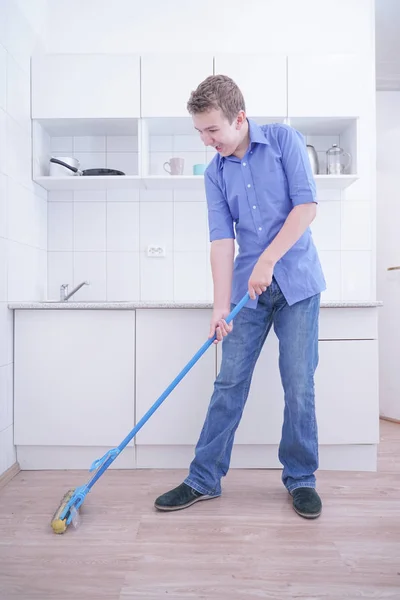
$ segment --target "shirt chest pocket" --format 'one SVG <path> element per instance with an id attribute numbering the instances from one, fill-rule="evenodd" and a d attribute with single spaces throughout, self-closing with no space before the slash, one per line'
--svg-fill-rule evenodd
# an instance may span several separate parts
<path id="1" fill-rule="evenodd" d="M 281 202 L 287 195 L 288 191 L 288 184 L 285 172 L 282 163 L 278 160 L 274 160 L 272 159 L 264 166 L 263 171 L 260 170 L 253 172 L 253 178 L 256 191 L 261 194 L 266 194 L 271 202 L 277 201 Z"/>
<path id="2" fill-rule="evenodd" d="M 266 161 L 264 173 L 264 177 L 273 179 L 275 178 L 279 180 L 285 179 L 285 174 L 283 166 L 281 161 L 276 157 L 271 157 Z"/>

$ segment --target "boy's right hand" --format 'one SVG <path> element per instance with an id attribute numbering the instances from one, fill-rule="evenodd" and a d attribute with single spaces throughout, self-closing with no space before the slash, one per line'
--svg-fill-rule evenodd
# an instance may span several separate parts
<path id="1" fill-rule="evenodd" d="M 213 313 L 210 325 L 209 339 L 213 337 L 216 333 L 216 340 L 213 342 L 216 344 L 219 342 L 231 332 L 233 328 L 233 324 L 232 320 L 229 324 L 226 323 L 225 318 L 230 313 L 229 309 L 227 310 L 214 310 Z"/>

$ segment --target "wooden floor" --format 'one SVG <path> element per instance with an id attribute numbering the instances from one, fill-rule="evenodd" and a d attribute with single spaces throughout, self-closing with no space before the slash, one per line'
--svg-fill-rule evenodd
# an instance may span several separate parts
<path id="1" fill-rule="evenodd" d="M 298 517 L 292 509 L 289 496 L 281 484 L 279 471 L 230 471 L 224 482 L 223 497 L 199 503 L 186 510 L 165 514 L 154 511 L 153 502 L 156 496 L 181 482 L 184 472 L 170 471 L 109 471 L 99 480 L 83 506 L 81 526 L 75 530 L 71 528 L 63 535 L 55 535 L 49 527 L 49 519 L 67 488 L 87 481 L 87 472 L 21 472 L 0 491 L 0 600 L 128 600 L 132 599 L 207 600 L 295 599 L 310 600 L 400 599 L 400 425 L 382 422 L 379 469 L 377 473 L 318 472 L 318 486 L 324 505 L 322 517 L 311 522 Z"/>

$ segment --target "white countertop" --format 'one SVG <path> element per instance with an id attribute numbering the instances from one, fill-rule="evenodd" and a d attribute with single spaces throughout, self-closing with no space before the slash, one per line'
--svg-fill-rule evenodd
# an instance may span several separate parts
<path id="1" fill-rule="evenodd" d="M 63 302 L 51 301 L 43 301 L 41 302 L 12 302 L 7 305 L 11 309 L 57 309 L 61 310 L 94 309 L 103 310 L 107 309 L 118 310 L 153 309 L 163 309 L 170 308 L 181 309 L 185 308 L 194 309 L 199 309 L 201 308 L 210 309 L 214 307 L 211 303 L 164 302 L 146 302 L 142 301 L 132 302 L 114 302 L 100 301 L 96 302 L 72 301 Z M 381 301 L 358 301 L 354 302 L 321 302 L 321 308 L 365 308 L 383 306 Z"/>

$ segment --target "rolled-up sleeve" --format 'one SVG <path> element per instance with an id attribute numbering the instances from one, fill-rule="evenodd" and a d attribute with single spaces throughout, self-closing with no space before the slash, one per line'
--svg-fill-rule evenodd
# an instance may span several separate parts
<path id="1" fill-rule="evenodd" d="M 306 203 L 317 203 L 316 188 L 315 182 L 307 152 L 304 138 L 300 132 L 295 129 L 288 126 L 282 126 L 279 130 L 279 143 L 282 155 L 282 162 L 288 182 L 290 197 L 294 206 Z"/>
<path id="2" fill-rule="evenodd" d="M 208 213 L 209 235 L 210 242 L 222 239 L 235 239 L 233 220 L 228 204 L 220 187 L 207 169 L 204 176 Z"/>

